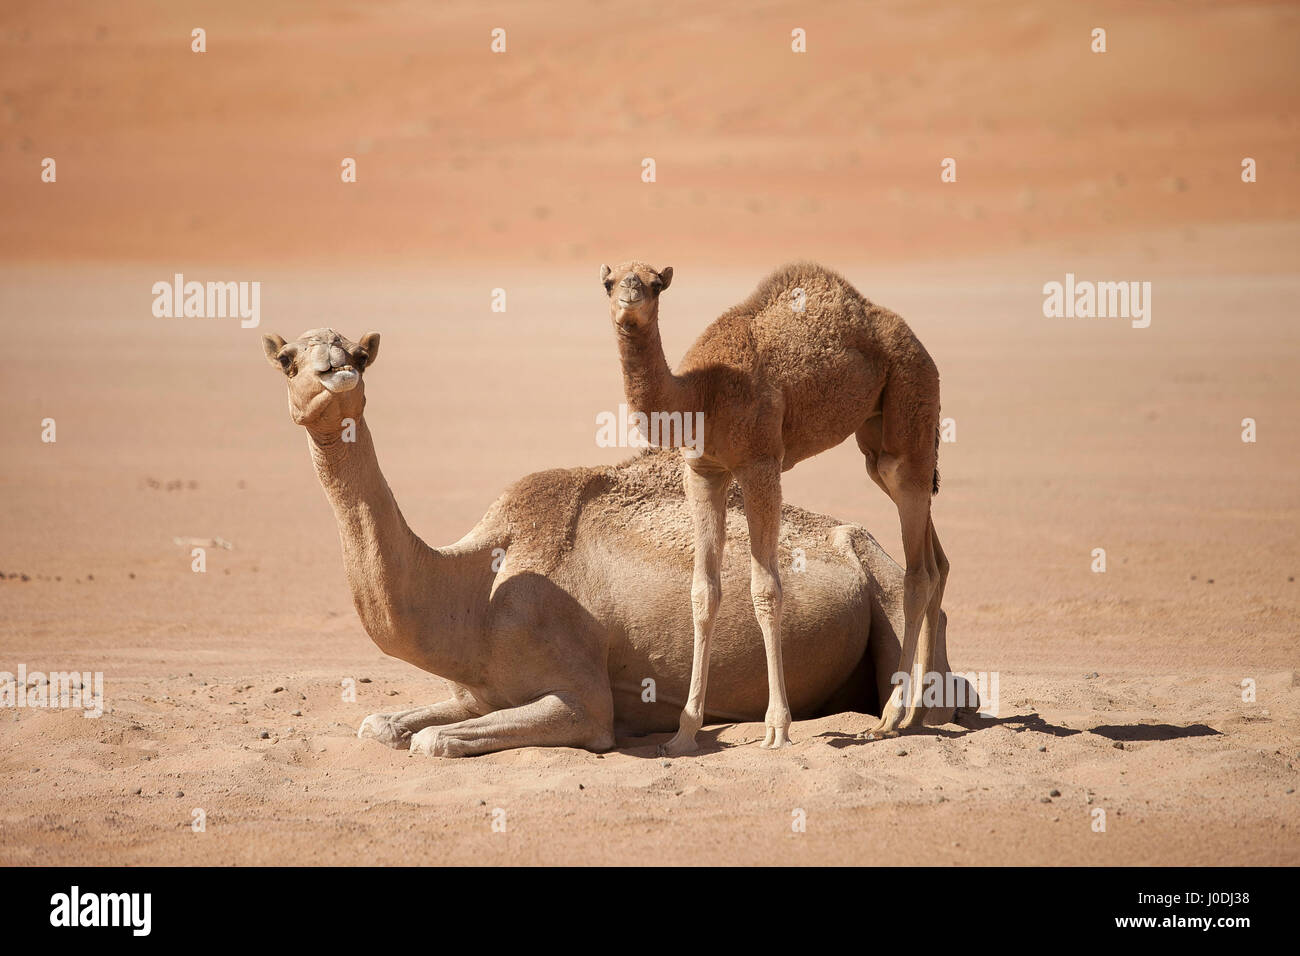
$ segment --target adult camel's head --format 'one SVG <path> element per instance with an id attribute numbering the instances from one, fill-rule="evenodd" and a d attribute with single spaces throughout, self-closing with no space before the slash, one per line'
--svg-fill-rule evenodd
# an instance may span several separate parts
<path id="1" fill-rule="evenodd" d="M 359 420 L 364 409 L 364 372 L 376 359 L 380 341 L 379 333 L 368 333 L 356 344 L 331 329 L 316 329 L 304 333 L 296 341 L 288 343 L 278 335 L 263 335 L 263 344 L 269 362 L 286 376 L 290 411 L 295 423 L 320 431 L 341 428 L 344 419 Z"/>
<path id="2" fill-rule="evenodd" d="M 633 261 L 618 265 L 612 269 L 607 264 L 601 267 L 601 280 L 609 300 L 611 318 L 620 334 L 631 334 L 649 329 L 658 322 L 659 294 L 670 286 L 673 274 L 672 266 L 657 272 L 645 263 Z"/>

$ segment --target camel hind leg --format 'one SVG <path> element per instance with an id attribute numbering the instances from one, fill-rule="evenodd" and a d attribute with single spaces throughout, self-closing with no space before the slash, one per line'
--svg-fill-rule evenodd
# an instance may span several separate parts
<path id="1" fill-rule="evenodd" d="M 871 477 L 891 498 L 899 512 L 905 558 L 904 593 L 904 630 L 894 688 L 872 733 L 878 736 L 921 725 L 926 714 L 921 702 L 926 676 L 934 672 L 943 586 L 947 579 L 948 563 L 934 530 L 930 508 L 936 477 L 937 403 L 933 409 L 923 402 L 909 409 L 897 394 L 898 390 L 887 388 L 881 415 L 867 421 L 856 435 Z"/>
<path id="2" fill-rule="evenodd" d="M 918 656 L 922 656 L 926 663 L 927 673 L 942 674 L 944 681 L 945 695 L 950 685 L 947 675 L 946 651 L 942 652 L 940 641 L 941 631 L 940 613 L 949 570 L 949 563 L 940 543 L 931 517 L 929 524 L 930 539 L 937 572 L 937 583 L 926 612 L 926 619 L 922 634 L 928 637 L 928 641 L 918 650 Z M 945 699 L 936 710 L 931 708 L 930 723 L 945 723 L 952 719 L 955 709 L 950 701 Z"/>
<path id="3" fill-rule="evenodd" d="M 882 713 L 880 731 L 885 732 L 896 728 L 889 717 L 898 717 L 896 729 L 908 729 L 923 726 L 930 717 L 929 723 L 944 723 L 951 719 L 954 710 L 946 700 L 949 684 L 946 664 L 940 668 L 940 618 L 942 599 L 948 573 L 948 562 L 935 532 L 932 519 L 928 517 L 925 538 L 927 546 L 924 560 L 930 589 L 924 612 L 924 619 L 918 631 L 915 651 L 910 657 L 905 654 L 900 655 L 899 673 L 908 673 L 907 687 L 911 692 L 906 711 L 900 715 L 897 707 L 890 716 Z M 922 700 L 929 681 L 935 681 L 943 697 L 936 706 L 923 705 Z M 905 617 L 907 608 L 907 580 L 905 576 Z"/>
<path id="4" fill-rule="evenodd" d="M 897 476 L 894 460 L 887 457 L 882 461 L 882 476 L 895 492 L 894 499 L 899 511 L 906 561 L 904 577 L 904 631 L 898 667 L 893 678 L 899 681 L 882 712 L 881 719 L 873 733 L 880 735 L 919 725 L 923 721 L 922 695 L 925 677 L 932 667 L 932 653 L 936 643 L 937 617 L 931 620 L 929 614 L 938 585 L 938 569 L 929 532 L 929 488 L 905 484 Z"/>

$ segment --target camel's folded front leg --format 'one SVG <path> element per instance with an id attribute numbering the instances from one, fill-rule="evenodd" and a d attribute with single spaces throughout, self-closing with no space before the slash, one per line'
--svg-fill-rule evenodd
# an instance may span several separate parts
<path id="1" fill-rule="evenodd" d="M 475 715 L 455 697 L 433 704 L 399 712 L 371 714 L 363 720 L 356 735 L 360 738 L 372 738 L 396 749 L 405 749 L 410 746 L 411 739 L 414 734 L 433 725 L 451 723 L 464 720 Z"/>
<path id="2" fill-rule="evenodd" d="M 440 726 L 432 726 L 418 732 L 411 739 L 410 749 L 412 754 L 449 757 L 469 756 L 529 746 L 574 747 L 598 751 L 611 749 L 614 741 L 611 722 L 592 717 L 583 706 L 561 694 L 550 694 L 522 706 L 495 711 L 486 715 Z"/>

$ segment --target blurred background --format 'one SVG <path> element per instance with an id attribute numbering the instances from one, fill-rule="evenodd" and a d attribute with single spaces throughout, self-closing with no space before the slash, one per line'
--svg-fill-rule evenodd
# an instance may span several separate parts
<path id="1" fill-rule="evenodd" d="M 508 261 L 512 268 L 578 265 L 591 272 L 604 259 L 637 257 L 768 268 L 794 255 L 855 263 L 1064 248 L 1098 252 L 1123 239 L 1151 259 L 1215 257 L 1197 244 L 1197 230 L 1224 224 L 1287 227 L 1296 219 L 1300 161 L 1294 60 L 1300 45 L 1300 8 L 1288 2 L 1013 2 L 630 3 L 370 2 L 14 2 L 0 12 L 4 80 L 0 113 L 0 185 L 5 201 L 0 253 L 11 259 L 64 258 L 169 263 L 176 257 L 234 266 L 311 262 L 333 267 Z M 58 189 L 32 188 L 44 156 L 58 159 Z M 1258 161 L 1258 184 L 1241 189 L 1242 157 Z M 339 182 L 343 157 L 357 160 L 357 184 Z M 940 184 L 940 161 L 957 160 L 957 183 Z M 656 160 L 656 183 L 641 183 L 642 159 Z M 1091 52 L 1093 28 L 1106 30 L 1106 53 Z M 207 52 L 192 53 L 190 34 L 205 29 Z M 505 29 L 505 53 L 492 53 L 492 29 Z M 805 31 L 807 53 L 791 52 L 794 29 Z M 1274 232 L 1257 249 L 1271 263 Z"/>

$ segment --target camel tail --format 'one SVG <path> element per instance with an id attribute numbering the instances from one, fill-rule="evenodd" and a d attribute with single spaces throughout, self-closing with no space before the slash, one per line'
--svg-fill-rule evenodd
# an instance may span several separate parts
<path id="1" fill-rule="evenodd" d="M 936 427 L 935 439 L 936 457 L 936 464 L 933 472 L 932 487 L 932 496 L 937 496 L 940 488 L 940 475 L 937 463 L 938 454 L 940 443 L 940 435 L 939 428 Z"/>

